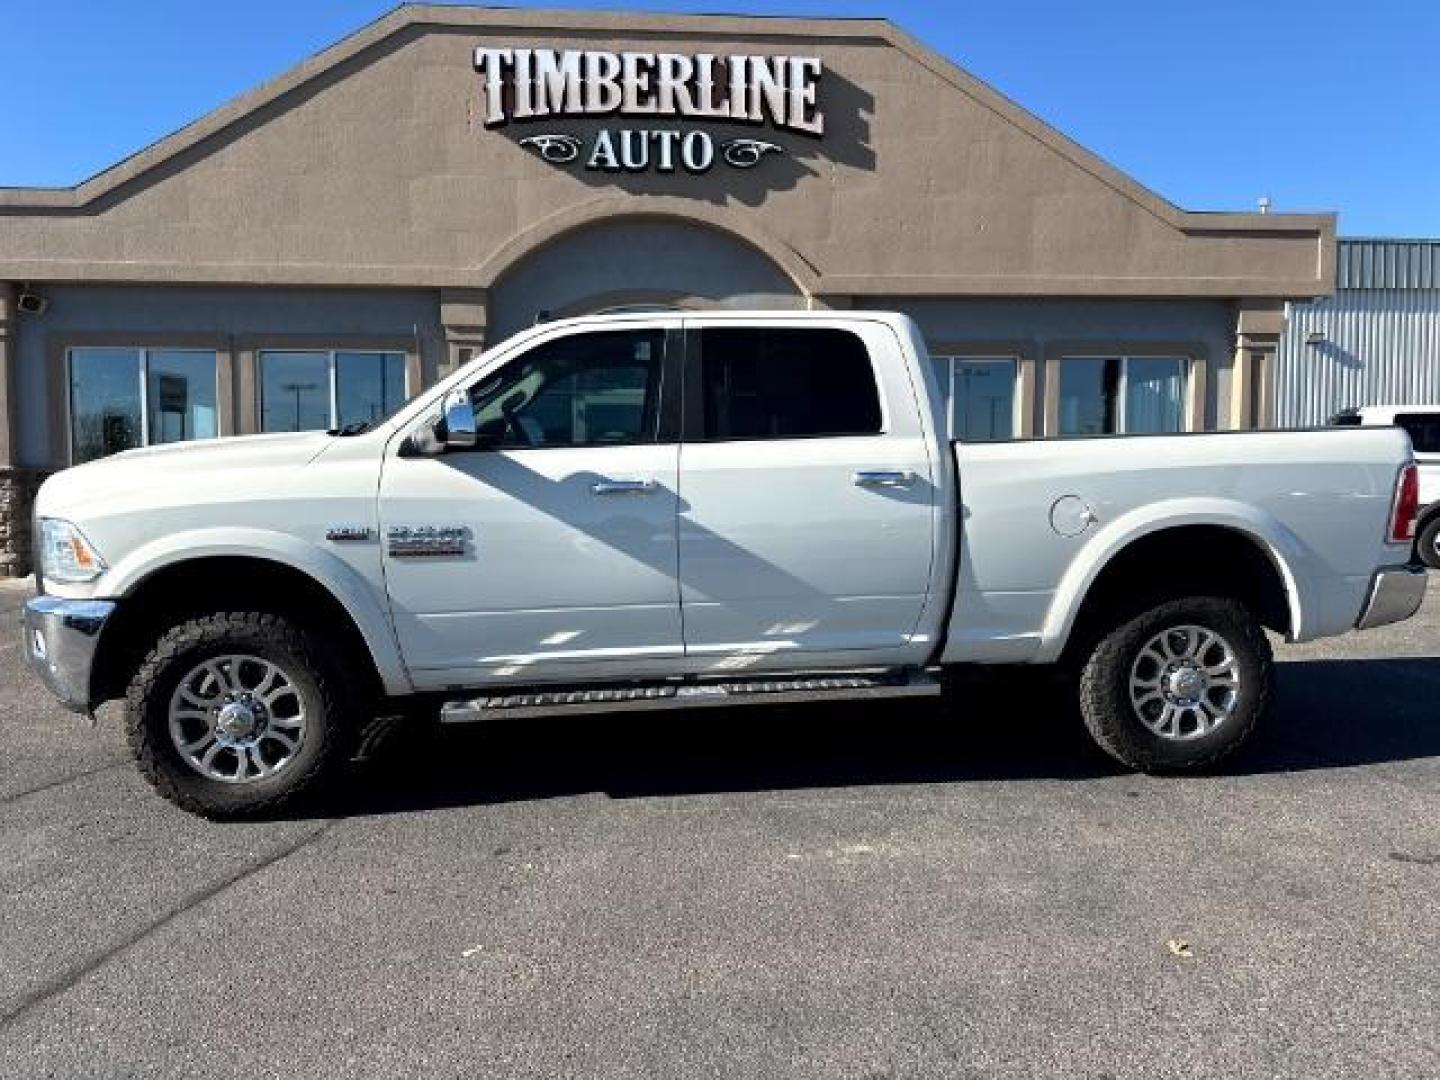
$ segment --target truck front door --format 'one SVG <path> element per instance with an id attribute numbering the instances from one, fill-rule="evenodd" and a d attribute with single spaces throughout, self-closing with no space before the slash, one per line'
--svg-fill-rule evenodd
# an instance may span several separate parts
<path id="1" fill-rule="evenodd" d="M 680 473 L 679 562 L 685 638 L 690 669 L 744 670 L 795 665 L 797 652 L 809 663 L 867 665 L 918 662 L 928 647 L 914 635 L 931 581 L 937 494 L 916 395 L 891 328 L 876 321 L 733 323 L 718 316 L 686 318 L 686 399 Z"/>
<path id="2" fill-rule="evenodd" d="M 417 685 L 428 688 L 481 682 L 602 679 L 673 670 L 683 653 L 676 578 L 677 445 L 678 403 L 666 406 L 679 381 L 677 324 L 649 318 L 557 333 L 481 376 L 469 390 L 480 440 L 477 448 L 429 457 L 390 452 L 382 478 L 380 500 L 386 583 L 400 645 Z"/>

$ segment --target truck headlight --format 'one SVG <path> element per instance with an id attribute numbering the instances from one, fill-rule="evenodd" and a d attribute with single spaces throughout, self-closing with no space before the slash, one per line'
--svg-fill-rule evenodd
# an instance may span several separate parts
<path id="1" fill-rule="evenodd" d="M 40 532 L 40 557 L 41 573 L 44 578 L 61 583 L 82 583 L 92 581 L 104 572 L 106 564 L 90 542 L 74 524 L 60 519 L 41 518 L 39 522 Z"/>

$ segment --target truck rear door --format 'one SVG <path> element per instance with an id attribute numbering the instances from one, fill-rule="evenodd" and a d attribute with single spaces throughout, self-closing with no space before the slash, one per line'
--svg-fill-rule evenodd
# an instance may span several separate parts
<path id="1" fill-rule="evenodd" d="M 884 323 L 842 319 L 735 323 L 718 316 L 686 318 L 685 400 L 680 465 L 679 578 L 686 653 L 693 669 L 793 666 L 796 652 L 806 653 L 805 662 L 875 664 L 916 662 L 913 636 L 931 582 L 936 491 L 929 447 L 919 424 L 917 401 L 893 331 Z"/>

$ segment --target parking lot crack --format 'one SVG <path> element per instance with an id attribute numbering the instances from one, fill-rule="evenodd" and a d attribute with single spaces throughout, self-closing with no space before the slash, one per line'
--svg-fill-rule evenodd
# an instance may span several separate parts
<path id="1" fill-rule="evenodd" d="M 80 781 L 111 770 L 128 767 L 129 761 L 120 760 L 64 776 L 40 785 L 5 795 L 0 798 L 0 806 Z"/>
<path id="2" fill-rule="evenodd" d="M 181 917 L 205 904 L 221 894 L 300 852 L 331 830 L 341 819 L 325 823 L 277 849 L 269 855 L 190 894 L 177 905 L 155 919 L 133 931 L 111 946 L 56 974 L 32 990 L 0 1016 L 0 1032 L 5 1031 L 38 1007 L 73 988 L 88 976 L 162 931 Z"/>

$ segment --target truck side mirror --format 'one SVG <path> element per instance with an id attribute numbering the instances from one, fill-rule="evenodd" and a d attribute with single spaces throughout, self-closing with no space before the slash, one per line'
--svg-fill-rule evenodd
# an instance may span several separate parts
<path id="1" fill-rule="evenodd" d="M 467 390 L 456 390 L 447 395 L 444 402 L 443 425 L 443 445 L 448 449 L 469 449 L 475 447 L 478 441 L 474 412 Z"/>

